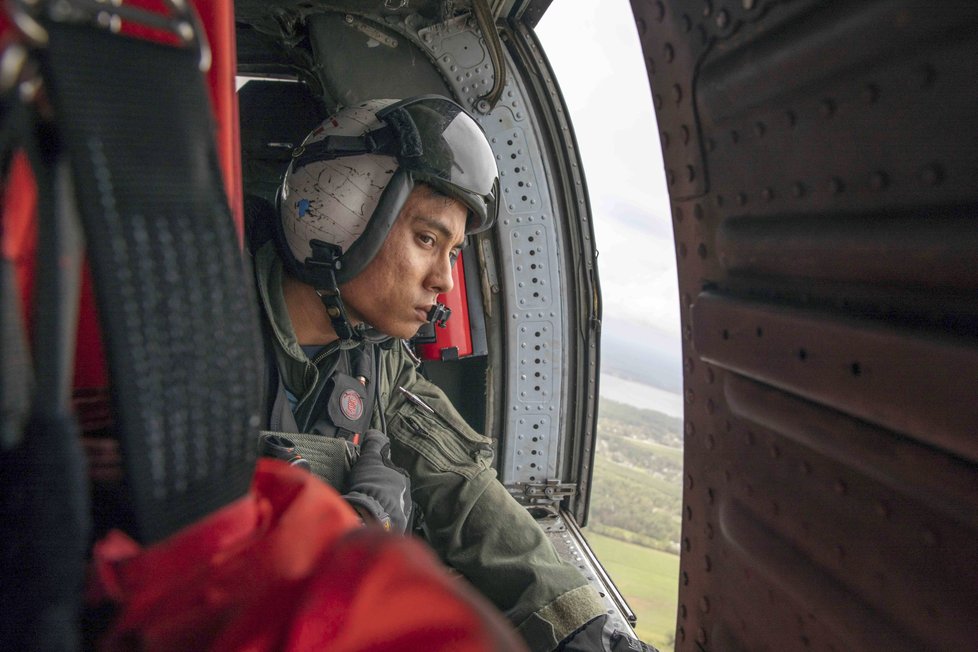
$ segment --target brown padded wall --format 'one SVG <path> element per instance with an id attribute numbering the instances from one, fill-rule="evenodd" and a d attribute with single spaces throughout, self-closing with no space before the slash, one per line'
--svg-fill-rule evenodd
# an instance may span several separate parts
<path id="1" fill-rule="evenodd" d="M 766 2 L 759 0 L 631 0 L 652 88 L 670 193 L 679 274 L 685 370 L 685 486 L 677 636 L 678 650 L 973 650 L 978 648 L 978 204 L 978 7 L 968 2 Z"/>

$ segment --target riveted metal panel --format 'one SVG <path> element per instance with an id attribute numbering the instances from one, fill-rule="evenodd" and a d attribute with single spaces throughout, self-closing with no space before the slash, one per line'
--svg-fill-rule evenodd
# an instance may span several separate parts
<path id="1" fill-rule="evenodd" d="M 666 166 L 675 173 L 701 152 L 697 186 L 670 175 L 683 326 L 686 476 L 677 640 L 679 650 L 971 650 L 978 640 L 978 439 L 978 289 L 977 186 L 978 154 L 978 8 L 973 3 L 632 0 L 651 79 Z M 673 86 L 687 92 L 692 105 L 666 101 Z"/>
<path id="2" fill-rule="evenodd" d="M 490 289 L 501 294 L 506 317 L 504 325 L 506 349 L 516 354 L 507 356 L 504 385 L 508 388 L 508 412 L 502 433 L 503 448 L 499 465 L 500 478 L 505 484 L 560 479 L 562 440 L 560 416 L 564 398 L 566 343 L 563 334 L 566 322 L 561 273 L 557 251 L 558 235 L 537 124 L 531 118 L 526 89 L 515 75 L 508 75 L 500 101 L 489 113 L 478 112 L 479 100 L 492 86 L 494 72 L 485 43 L 472 18 L 464 16 L 418 31 L 417 36 L 464 105 L 470 108 L 485 130 L 496 155 L 501 187 L 500 215 L 495 230 L 499 244 L 500 268 L 511 272 L 499 277 L 499 286 Z M 507 52 L 507 67 L 515 68 Z"/>

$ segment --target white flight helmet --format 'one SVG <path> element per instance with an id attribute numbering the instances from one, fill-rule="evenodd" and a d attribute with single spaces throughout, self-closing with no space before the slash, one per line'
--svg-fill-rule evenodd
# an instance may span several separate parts
<path id="1" fill-rule="evenodd" d="M 427 95 L 403 100 L 372 100 L 344 109 L 323 122 L 296 148 L 279 196 L 280 230 L 279 247 L 285 263 L 298 278 L 320 290 L 332 291 L 361 272 L 378 252 L 409 194 L 418 183 L 426 183 L 438 191 L 461 202 L 470 210 L 466 231 L 467 235 L 491 228 L 497 213 L 498 177 L 494 154 L 479 124 L 456 103 L 442 96 Z"/>

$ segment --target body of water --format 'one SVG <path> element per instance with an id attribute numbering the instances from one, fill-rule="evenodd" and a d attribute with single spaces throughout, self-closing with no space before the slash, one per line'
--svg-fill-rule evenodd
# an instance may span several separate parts
<path id="1" fill-rule="evenodd" d="M 606 399 L 643 409 L 654 410 L 681 419 L 683 415 L 683 403 L 681 395 L 640 383 L 619 378 L 602 372 L 600 376 L 600 396 Z"/>

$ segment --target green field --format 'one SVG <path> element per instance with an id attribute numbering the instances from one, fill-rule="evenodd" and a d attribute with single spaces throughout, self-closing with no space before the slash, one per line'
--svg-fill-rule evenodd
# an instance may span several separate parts
<path id="1" fill-rule="evenodd" d="M 636 632 L 641 639 L 653 644 L 663 652 L 671 652 L 674 648 L 674 639 L 677 607 L 679 556 L 621 541 L 585 530 L 586 537 L 603 565 L 638 618 Z"/>

